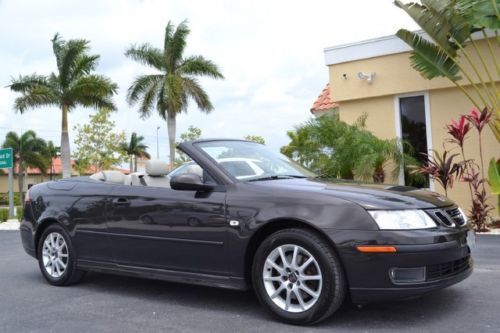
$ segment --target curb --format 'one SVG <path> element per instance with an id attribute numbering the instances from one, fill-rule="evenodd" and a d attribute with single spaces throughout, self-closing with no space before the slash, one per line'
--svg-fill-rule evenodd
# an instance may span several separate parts
<path id="1" fill-rule="evenodd" d="M 0 224 L 0 231 L 11 230 L 19 230 L 20 224 L 17 219 L 12 219 L 5 222 L 1 223 Z"/>

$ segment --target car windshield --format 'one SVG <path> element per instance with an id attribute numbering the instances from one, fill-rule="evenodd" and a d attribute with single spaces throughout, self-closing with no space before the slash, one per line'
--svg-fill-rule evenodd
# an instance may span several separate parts
<path id="1" fill-rule="evenodd" d="M 243 181 L 267 180 L 289 178 L 298 178 L 315 177 L 314 173 L 300 166 L 285 156 L 272 150 L 261 144 L 245 141 L 226 141 L 220 140 L 194 143 L 199 148 L 200 148 L 218 163 L 223 169 L 236 178 Z"/>

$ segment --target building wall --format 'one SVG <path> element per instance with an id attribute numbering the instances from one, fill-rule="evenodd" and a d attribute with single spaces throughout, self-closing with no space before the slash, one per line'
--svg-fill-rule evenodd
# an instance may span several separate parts
<path id="1" fill-rule="evenodd" d="M 455 87 L 453 83 L 447 79 L 443 78 L 436 78 L 432 80 L 426 80 L 416 71 L 410 66 L 409 52 L 400 53 L 331 65 L 329 67 L 329 76 L 332 100 L 340 104 L 344 101 L 389 95 L 402 94 L 409 92 Z M 372 85 L 365 80 L 361 80 L 357 77 L 358 72 L 376 72 Z M 476 42 L 481 52 L 490 54 L 485 40 L 478 40 Z M 481 73 L 483 72 L 480 62 L 475 53 L 470 46 L 467 49 L 473 54 L 472 59 L 478 66 Z M 486 61 L 490 68 L 494 68 L 491 57 L 487 57 Z M 468 71 L 471 67 L 466 64 L 464 66 Z M 345 73 L 346 79 L 343 78 Z M 463 80 L 459 82 L 467 82 Z"/>
<path id="2" fill-rule="evenodd" d="M 48 176 L 34 175 L 29 175 L 24 178 L 24 191 L 26 191 L 28 184 L 37 184 L 43 182 L 49 181 L 50 177 Z M 0 193 L 4 193 L 8 192 L 8 176 L 9 175 L 5 174 L 4 175 L 0 175 Z M 19 192 L 18 181 L 18 177 L 14 175 L 14 182 L 13 186 L 14 188 L 14 192 Z M 62 178 L 59 176 L 54 176 L 53 179 L 57 179 Z"/>
<path id="3" fill-rule="evenodd" d="M 396 138 L 396 117 L 395 104 L 397 96 L 410 93 L 426 93 L 429 101 L 432 139 L 432 148 L 442 153 L 444 144 L 447 149 L 455 147 L 448 142 L 449 136 L 445 127 L 450 121 L 470 112 L 472 104 L 460 90 L 452 83 L 446 79 L 426 80 L 417 72 L 410 67 L 409 52 L 337 64 L 329 66 L 331 94 L 333 100 L 340 103 L 339 111 L 340 119 L 352 124 L 363 113 L 368 113 L 367 128 L 380 138 Z M 484 128 L 482 137 L 485 168 L 486 175 L 489 160 L 493 157 L 499 158 L 500 152 L 500 145 L 489 128 Z M 470 195 L 467 183 L 455 182 L 453 188 L 449 191 L 448 196 L 464 207 L 470 207 Z M 475 129 L 470 131 L 465 145 L 466 157 L 471 158 L 480 164 L 479 153 L 479 140 Z M 359 71 L 376 73 L 373 83 L 369 84 L 365 81 L 358 79 L 357 75 Z M 496 207 L 497 198 L 489 193 L 491 204 Z M 440 185 L 436 183 L 433 188 L 438 192 L 445 194 Z M 475 93 L 470 85 L 465 89 L 475 97 Z M 485 49 L 486 41 L 478 41 L 480 48 Z M 386 183 L 395 183 L 394 179 L 386 176 Z M 347 79 L 343 79 L 343 74 L 347 74 Z M 452 153 L 460 153 L 456 148 Z"/>

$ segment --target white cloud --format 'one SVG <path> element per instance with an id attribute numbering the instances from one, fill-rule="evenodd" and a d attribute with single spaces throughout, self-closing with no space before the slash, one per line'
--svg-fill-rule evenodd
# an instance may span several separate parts
<path id="1" fill-rule="evenodd" d="M 160 126 L 160 147 L 162 159 L 167 157 L 167 136 L 165 123 L 155 115 L 145 121 L 139 118 L 135 109 L 128 106 L 125 100 L 126 91 L 134 77 L 148 70 L 124 57 L 123 52 L 129 44 L 147 42 L 160 47 L 166 22 L 170 19 L 176 24 L 187 17 L 192 32 L 188 41 L 187 54 L 202 54 L 216 62 L 221 68 L 226 79 L 222 81 L 201 80 L 215 105 L 215 111 L 209 115 L 201 114 L 192 104 L 188 113 L 178 117 L 178 133 L 185 131 L 190 124 L 200 127 L 206 137 L 242 137 L 248 134 L 262 135 L 274 150 L 287 143 L 286 131 L 309 118 L 309 108 L 328 80 L 327 68 L 324 64 L 323 51 L 325 47 L 394 33 L 400 27 L 416 28 L 406 15 L 392 4 L 392 0 L 313 1 L 181 1 L 85 0 L 68 2 L 62 0 L 30 1 L 3 0 L 0 4 L 0 102 L 0 139 L 7 129 L 35 129 L 43 137 L 58 141 L 60 128 L 60 112 L 52 108 L 30 111 L 23 115 L 16 114 L 11 110 L 15 95 L 6 88 L 11 76 L 36 72 L 42 74 L 49 73 L 55 66 L 49 39 L 58 31 L 65 38 L 85 38 L 91 41 L 92 51 L 101 55 L 99 71 L 111 77 L 121 88 L 115 99 L 119 111 L 113 115 L 118 127 L 128 133 L 135 131 L 145 136 L 152 152 L 156 152 L 156 126 Z M 87 121 L 90 110 L 74 110 L 70 116 L 70 126 Z"/>

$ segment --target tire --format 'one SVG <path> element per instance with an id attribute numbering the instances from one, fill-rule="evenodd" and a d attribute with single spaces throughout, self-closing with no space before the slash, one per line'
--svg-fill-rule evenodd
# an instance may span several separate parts
<path id="1" fill-rule="evenodd" d="M 76 268 L 76 254 L 70 238 L 68 234 L 63 227 L 57 224 L 52 224 L 45 229 L 40 238 L 38 245 L 38 260 L 40 269 L 42 274 L 49 284 L 57 286 L 65 286 L 77 283 L 83 278 L 85 272 Z"/>
<path id="2" fill-rule="evenodd" d="M 343 303 L 346 293 L 346 284 L 342 266 L 336 254 L 329 244 L 312 232 L 302 229 L 294 228 L 277 231 L 266 238 L 258 248 L 254 258 L 252 269 L 252 281 L 254 290 L 261 304 L 280 320 L 290 324 L 301 325 L 314 324 L 332 315 Z M 283 257 L 287 261 L 284 265 Z"/>

